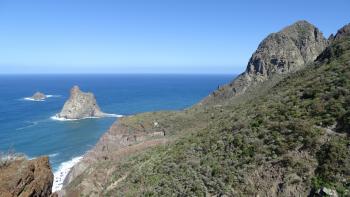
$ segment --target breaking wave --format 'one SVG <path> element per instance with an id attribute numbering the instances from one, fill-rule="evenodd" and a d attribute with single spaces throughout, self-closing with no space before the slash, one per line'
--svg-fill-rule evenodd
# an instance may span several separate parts
<path id="1" fill-rule="evenodd" d="M 74 121 L 86 119 L 93 119 L 110 117 L 114 117 L 118 118 L 123 117 L 123 115 L 115 114 L 104 114 L 104 116 L 100 117 L 86 117 L 78 119 L 70 119 L 59 117 L 58 117 L 57 113 L 56 115 L 50 117 L 51 120 L 60 121 Z"/>
<path id="2" fill-rule="evenodd" d="M 59 190 L 62 188 L 65 177 L 67 176 L 71 168 L 83 158 L 82 156 L 78 156 L 80 157 L 75 157 L 68 161 L 61 163 L 58 169 L 54 173 L 54 180 L 52 188 L 52 192 L 54 192 Z"/>

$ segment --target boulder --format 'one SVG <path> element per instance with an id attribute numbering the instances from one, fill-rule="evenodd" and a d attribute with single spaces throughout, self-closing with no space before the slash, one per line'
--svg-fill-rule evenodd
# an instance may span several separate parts
<path id="1" fill-rule="evenodd" d="M 324 187 L 320 189 L 317 191 L 317 194 L 320 196 L 327 196 L 334 197 L 338 197 L 337 191 L 335 190 Z"/>

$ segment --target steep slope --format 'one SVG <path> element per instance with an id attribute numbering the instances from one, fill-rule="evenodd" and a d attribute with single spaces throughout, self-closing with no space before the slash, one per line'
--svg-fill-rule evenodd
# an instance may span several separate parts
<path id="1" fill-rule="evenodd" d="M 327 42 L 320 31 L 314 26 L 306 21 L 299 21 L 275 33 L 273 33 L 268 36 L 259 44 L 258 48 L 249 61 L 246 70 L 228 85 L 223 86 L 202 101 L 201 104 L 214 104 L 223 100 L 228 99 L 235 95 L 239 95 L 245 92 L 250 87 L 267 80 L 277 74 L 286 74 L 297 71 L 309 63 L 313 62 L 319 54 L 323 51 L 327 44 Z"/>
<path id="2" fill-rule="evenodd" d="M 125 118 L 115 124 L 101 139 L 98 144 L 86 158 L 84 168 L 71 179 L 63 191 L 66 196 L 163 196 L 258 196 L 303 196 L 337 192 L 341 195 L 349 195 L 350 177 L 349 120 L 350 108 L 350 40 L 346 26 L 344 31 L 322 52 L 315 63 L 309 62 L 316 58 L 311 45 L 303 46 L 306 51 L 301 57 L 303 65 L 290 63 L 283 64 L 283 68 L 273 67 L 269 64 L 263 64 L 263 73 L 268 73 L 266 79 L 261 77 L 262 73 L 256 75 L 256 83 L 248 83 L 258 87 L 251 91 L 243 91 L 238 99 L 230 99 L 235 95 L 228 86 L 221 90 L 224 96 L 213 96 L 193 108 L 179 112 L 167 112 L 147 113 Z M 311 27 L 303 20 L 282 31 L 288 32 L 303 32 L 303 28 Z M 270 80 L 281 72 L 284 76 L 277 81 Z M 151 136 L 152 132 L 163 132 L 164 136 Z M 307 42 L 301 38 L 294 43 Z M 165 140 L 166 143 L 159 143 L 155 140 Z M 322 44 L 323 50 L 326 43 L 323 39 Z"/>

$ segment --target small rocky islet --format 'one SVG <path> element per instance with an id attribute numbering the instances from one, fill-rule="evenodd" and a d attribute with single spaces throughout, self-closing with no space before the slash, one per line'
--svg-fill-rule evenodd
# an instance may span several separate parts
<path id="1" fill-rule="evenodd" d="M 69 98 L 65 103 L 61 111 L 61 112 L 56 115 L 58 118 L 69 119 L 73 120 L 78 119 L 93 117 L 103 117 L 107 115 L 106 113 L 102 112 L 100 108 L 97 103 L 96 99 L 93 93 L 89 92 L 85 92 L 81 91 L 79 87 L 76 85 L 71 88 L 70 92 L 70 96 Z"/>
<path id="2" fill-rule="evenodd" d="M 44 93 L 37 91 L 39 92 L 34 93 L 33 96 L 30 97 L 30 99 L 37 101 L 41 101 L 46 99 L 47 97 Z"/>

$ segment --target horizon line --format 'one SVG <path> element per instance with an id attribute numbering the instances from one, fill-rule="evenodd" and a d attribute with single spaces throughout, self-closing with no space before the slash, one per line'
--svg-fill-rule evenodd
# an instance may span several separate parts
<path id="1" fill-rule="evenodd" d="M 238 73 L 191 73 L 180 73 L 182 72 L 177 73 L 167 72 L 162 73 L 158 73 L 144 72 L 146 73 L 138 72 L 132 73 L 127 72 L 115 73 L 80 73 L 76 72 L 78 73 L 0 73 L 0 75 L 238 75 Z"/>

